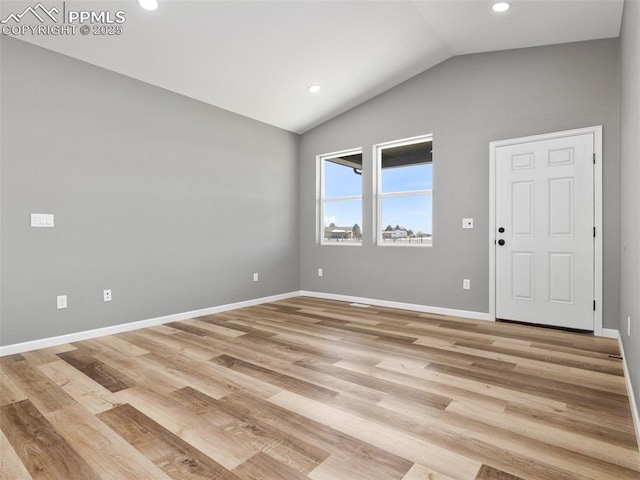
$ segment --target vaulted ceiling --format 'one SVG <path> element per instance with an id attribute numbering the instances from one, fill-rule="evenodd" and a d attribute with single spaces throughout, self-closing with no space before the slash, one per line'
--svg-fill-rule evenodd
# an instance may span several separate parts
<path id="1" fill-rule="evenodd" d="M 126 15 L 122 35 L 108 36 L 80 35 L 42 36 L 22 35 L 18 38 L 134 78 L 293 132 L 301 133 L 455 55 L 613 37 L 618 37 L 623 6 L 623 0 L 512 0 L 512 9 L 499 15 L 491 10 L 491 0 L 406 0 L 376 1 L 308 0 L 218 1 L 160 0 L 156 11 L 144 11 L 136 1 L 68 1 L 64 3 L 43 1 L 46 6 L 57 5 L 62 10 L 124 11 Z M 2 18 L 36 3 L 3 1 L 1 7 Z M 307 88 L 319 84 L 321 91 L 312 95 Z"/>

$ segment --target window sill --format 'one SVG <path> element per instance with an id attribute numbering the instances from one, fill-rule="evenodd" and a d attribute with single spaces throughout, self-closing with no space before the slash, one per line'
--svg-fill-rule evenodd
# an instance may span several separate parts
<path id="1" fill-rule="evenodd" d="M 434 247 L 432 243 L 395 243 L 377 243 L 376 246 L 383 247 L 400 248 L 404 248 L 406 247 L 411 248 L 429 248 Z"/>
<path id="2" fill-rule="evenodd" d="M 324 246 L 337 247 L 337 246 L 342 247 L 342 246 L 349 247 L 361 247 L 363 243 L 356 243 L 336 242 L 322 242 L 321 241 L 320 246 Z"/>

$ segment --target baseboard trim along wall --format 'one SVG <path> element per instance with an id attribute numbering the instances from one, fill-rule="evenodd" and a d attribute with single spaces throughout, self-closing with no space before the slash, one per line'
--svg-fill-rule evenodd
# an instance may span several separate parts
<path id="1" fill-rule="evenodd" d="M 0 346 L 0 357 L 80 341 L 98 337 L 110 335 L 192 318 L 207 315 L 283 300 L 299 296 L 301 292 L 296 291 L 245 301 L 175 314 L 144 320 L 96 329 L 26 342 L 4 346 Z"/>
<path id="2" fill-rule="evenodd" d="M 4 346 L 0 346 L 0 357 L 85 340 L 102 336 L 110 335 L 197 317 L 253 306 L 300 296 L 304 296 L 325 299 L 408 310 L 444 315 L 448 315 L 481 320 L 489 320 L 489 315 L 484 313 L 405 303 L 351 296 L 309 291 L 295 291 L 287 293 L 224 305 L 197 310 L 180 313 L 118 325 L 74 333 Z"/>
<path id="3" fill-rule="evenodd" d="M 619 339 L 619 335 L 618 330 L 614 329 L 603 328 L 602 331 L 601 336 L 605 338 L 618 339 Z"/>
<path id="4" fill-rule="evenodd" d="M 624 374 L 631 412 L 632 414 L 638 448 L 640 449 L 640 415 L 635 397 L 627 364 L 627 358 L 624 352 L 624 346 L 619 331 L 615 330 L 617 334 L 616 337 L 618 341 L 621 356 L 623 357 L 623 362 Z"/>
<path id="5" fill-rule="evenodd" d="M 369 305 L 407 310 L 479 320 L 490 320 L 489 313 L 462 310 L 384 300 L 353 296 L 311 291 L 295 291 L 286 293 L 239 302 L 180 313 L 107 327 L 36 340 L 4 346 L 0 346 L 0 357 L 95 338 L 183 320 L 262 304 L 302 296 L 353 303 L 362 306 Z M 619 339 L 618 331 L 614 329 L 602 329 L 602 337 Z M 638 428 L 636 419 L 636 430 Z"/>
<path id="6" fill-rule="evenodd" d="M 301 291 L 299 295 L 317 298 L 369 305 L 415 311 L 419 312 L 453 316 L 479 320 L 490 320 L 488 313 L 462 310 L 416 304 L 398 302 L 337 294 L 309 291 Z"/>

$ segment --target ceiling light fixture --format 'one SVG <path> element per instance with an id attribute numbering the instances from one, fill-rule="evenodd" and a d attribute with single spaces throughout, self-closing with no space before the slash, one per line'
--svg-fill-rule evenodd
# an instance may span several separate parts
<path id="1" fill-rule="evenodd" d="M 500 13 L 505 12 L 510 9 L 511 5 L 511 3 L 506 1 L 499 1 L 492 4 L 492 11 Z"/>
<path id="2" fill-rule="evenodd" d="M 310 86 L 309 89 L 308 89 L 310 93 L 318 93 L 320 90 L 320 86 L 318 85 L 314 85 Z"/>
<path id="3" fill-rule="evenodd" d="M 158 1 L 156 0 L 138 0 L 139 5 L 146 10 L 151 11 L 155 11 L 158 7 Z"/>

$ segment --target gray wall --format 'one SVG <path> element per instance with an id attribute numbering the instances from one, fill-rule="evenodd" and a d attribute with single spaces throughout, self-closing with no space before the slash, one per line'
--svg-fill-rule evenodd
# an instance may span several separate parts
<path id="1" fill-rule="evenodd" d="M 301 289 L 484 312 L 488 312 L 488 269 L 489 141 L 595 125 L 604 126 L 604 327 L 617 328 L 619 315 L 619 45 L 617 39 L 604 40 L 455 57 L 304 134 L 301 141 L 300 203 L 301 207 Z M 434 246 L 430 248 L 383 248 L 373 246 L 371 233 L 372 205 L 365 201 L 363 223 L 364 243 L 362 247 L 318 246 L 315 236 L 315 155 L 353 147 L 364 147 L 364 197 L 372 198 L 371 164 L 373 144 L 426 133 L 434 133 Z M 461 230 L 462 217 L 474 217 L 474 230 Z M 471 291 L 462 290 L 462 278 L 471 278 Z M 317 267 L 324 268 L 324 277 L 317 277 Z"/>
<path id="2" fill-rule="evenodd" d="M 605 289 L 605 328 L 619 327 L 619 105 L 620 91 L 618 39 L 456 57 L 302 135 L 297 164 L 298 136 L 12 39 L 2 38 L 2 50 L 1 215 L 2 294 L 0 344 L 9 344 L 303 289 L 484 312 L 488 311 L 488 143 L 492 140 L 600 124 L 604 125 Z M 372 144 L 432 132 L 435 137 L 434 247 L 422 249 L 375 248 L 371 241 L 372 206 L 365 202 L 365 245 L 359 248 L 320 247 L 315 241 L 315 154 L 362 146 L 367 164 L 372 161 Z M 55 229 L 30 229 L 30 212 L 56 213 Z M 55 310 L 55 296 L 69 294 L 69 309 Z M 461 217 L 475 217 L 475 230 L 460 229 Z M 369 169 L 364 174 L 365 196 L 371 195 L 372 185 Z M 113 303 L 101 302 L 104 288 L 113 289 Z M 472 279 L 471 291 L 461 290 L 462 277 Z M 261 282 L 251 282 L 253 271 L 260 272 Z M 316 268 L 324 267 L 324 278 L 316 277 Z"/>
<path id="3" fill-rule="evenodd" d="M 11 38 L 2 38 L 1 164 L 2 268 L 1 344 L 10 344 L 299 290 L 298 185 L 298 136 Z M 31 213 L 55 213 L 55 229 L 29 228 Z M 56 311 L 56 295 L 68 294 L 69 309 Z M 113 289 L 113 302 L 102 302 L 102 289 Z M 252 282 L 252 272 L 260 272 L 260 283 Z"/>
<path id="4" fill-rule="evenodd" d="M 640 6 L 640 2 L 627 0 L 624 5 L 621 41 L 621 154 L 620 178 L 621 240 L 622 245 L 620 262 L 621 268 L 621 301 L 619 329 L 624 346 L 636 401 L 640 403 L 640 187 Z M 631 337 L 627 333 L 627 319 L 631 316 Z"/>

